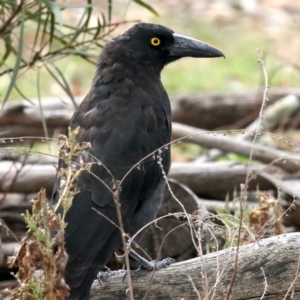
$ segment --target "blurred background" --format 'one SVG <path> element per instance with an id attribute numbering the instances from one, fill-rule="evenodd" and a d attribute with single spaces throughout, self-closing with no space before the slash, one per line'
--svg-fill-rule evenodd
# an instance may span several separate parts
<path id="1" fill-rule="evenodd" d="M 75 108 L 89 91 L 95 71 L 95 64 L 104 44 L 139 21 L 165 25 L 177 33 L 202 40 L 221 50 L 227 59 L 199 59 L 185 58 L 166 67 L 162 74 L 162 81 L 170 97 L 174 116 L 174 138 L 196 134 L 210 136 L 211 140 L 200 139 L 184 140 L 173 145 L 172 158 L 174 163 L 170 175 L 172 188 L 181 195 L 188 212 L 192 213 L 201 207 L 201 212 L 237 214 L 236 202 L 239 198 L 240 184 L 245 182 L 249 170 L 258 176 L 250 177 L 248 195 L 249 206 L 245 221 L 254 233 L 248 242 L 263 234 L 273 235 L 267 229 L 280 217 L 283 225 L 275 233 L 297 231 L 300 225 L 298 198 L 300 198 L 299 164 L 300 88 L 300 2 L 288 0 L 162 0 L 142 1 L 138 0 L 66 1 L 0 1 L 0 109 L 0 218 L 8 225 L 1 228 L 2 246 L 2 258 L 11 255 L 17 242 L 11 231 L 19 238 L 27 231 L 21 214 L 30 207 L 30 199 L 35 196 L 41 187 L 46 187 L 50 196 L 56 171 L 54 167 L 57 162 L 57 135 L 64 132 Z M 173 244 L 171 253 L 168 241 L 160 254 L 182 260 L 198 255 L 189 238 L 183 243 L 179 236 L 186 236 L 187 230 L 183 227 L 175 238 L 169 237 Z M 143 246 L 153 258 L 165 233 L 182 221 L 175 220 L 163 225 L 164 231 L 159 233 L 153 225 L 146 236 Z M 250 219 L 253 207 L 261 207 L 262 200 L 268 214 L 267 223 L 258 223 Z M 180 211 L 180 207 L 172 202 L 172 196 L 168 193 L 160 215 Z M 7 280 L 0 289 L 14 284 L 4 259 L 1 260 L 0 279 Z M 249 169 L 248 163 L 255 131 L 259 131 L 256 142 L 261 152 L 254 152 L 254 161 Z M 226 244 L 223 234 L 217 234 L 221 248 Z M 268 80 L 268 96 L 263 94 Z M 292 207 L 288 217 L 283 211 Z M 266 105 L 260 115 L 263 99 Z M 238 221 L 229 226 L 236 228 Z M 225 200 L 233 202 L 231 207 Z M 220 219 L 219 225 L 227 220 Z M 207 242 L 207 249 L 213 249 Z"/>
<path id="2" fill-rule="evenodd" d="M 101 40 L 101 45 L 115 36 L 120 34 L 133 25 L 135 21 L 140 21 L 161 24 L 169 27 L 178 33 L 201 39 L 221 49 L 226 54 L 226 60 L 203 60 L 183 59 L 176 64 L 172 64 L 162 73 L 162 80 L 170 95 L 208 91 L 240 91 L 251 88 L 256 88 L 264 83 L 258 63 L 257 48 L 261 49 L 266 62 L 270 86 L 297 87 L 300 79 L 299 70 L 299 15 L 300 5 L 296 1 L 282 0 L 278 1 L 258 0 L 243 0 L 182 1 L 172 0 L 160 1 L 156 0 L 146 2 L 156 11 L 158 15 L 134 1 L 120 0 L 112 2 L 111 17 L 111 23 L 120 23 L 126 20 L 128 23 L 120 25 Z M 63 73 L 74 95 L 85 95 L 89 89 L 94 73 L 94 66 L 76 56 L 70 50 L 69 55 L 63 58 L 59 57 L 59 68 Z M 18 87 L 28 97 L 37 97 L 36 76 L 36 68 L 41 68 L 40 91 L 41 96 L 64 96 L 65 92 L 47 71 L 43 69 L 41 65 L 35 65 L 33 69 L 29 68 L 23 71 L 27 75 L 18 77 Z M 85 8 L 77 8 L 74 1 L 64 1 L 65 7 L 60 13 L 59 21 L 68 24 L 78 24 Z M 23 55 L 32 56 L 32 46 L 38 46 L 35 40 L 37 27 L 29 22 L 24 28 Z M 108 12 L 108 1 L 94 1 L 89 26 L 97 26 L 97 19 Z M 0 91 L 3 98 L 11 78 L 9 74 L 1 77 L 1 83 Z M 5 66 L 13 67 L 15 55 L 11 52 L 1 70 L 5 71 Z M 19 32 L 15 28 L 10 43 L 12 47 L 16 47 Z M 13 89 L 9 99 L 20 99 L 17 90 Z M 90 50 L 95 55 L 100 54 L 101 48 L 94 47 Z M 5 48 L 2 43 L 2 52 Z M 42 32 L 44 28 L 38 28 Z"/>

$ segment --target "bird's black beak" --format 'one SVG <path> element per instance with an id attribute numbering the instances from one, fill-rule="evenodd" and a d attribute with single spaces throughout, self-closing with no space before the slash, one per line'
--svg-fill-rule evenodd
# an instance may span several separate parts
<path id="1" fill-rule="evenodd" d="M 201 41 L 188 37 L 176 34 L 173 34 L 174 38 L 174 42 L 172 46 L 168 49 L 169 51 L 169 57 L 170 61 L 172 61 L 182 57 L 196 57 L 200 58 L 219 57 L 225 57 L 223 53 L 217 49 Z"/>

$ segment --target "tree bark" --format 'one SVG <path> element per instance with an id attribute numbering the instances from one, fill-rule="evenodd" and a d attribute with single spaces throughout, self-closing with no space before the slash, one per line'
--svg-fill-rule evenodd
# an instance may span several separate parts
<path id="1" fill-rule="evenodd" d="M 274 300 L 291 299 L 284 296 L 293 293 L 295 299 L 300 299 L 299 263 L 300 253 L 300 233 L 291 233 L 273 237 L 240 247 L 236 276 L 233 286 L 231 300 L 255 299 L 253 300 L 266 299 Z M 152 272 L 133 280 L 134 300 L 144 299 L 148 284 L 150 287 L 147 296 L 147 300 L 172 299 L 226 299 L 235 267 L 236 253 L 236 247 L 234 247 L 178 263 L 173 264 L 166 268 L 155 272 L 151 281 Z M 124 274 L 110 276 L 101 286 L 96 280 L 92 287 L 91 300 L 126 299 L 127 279 L 123 280 Z"/>

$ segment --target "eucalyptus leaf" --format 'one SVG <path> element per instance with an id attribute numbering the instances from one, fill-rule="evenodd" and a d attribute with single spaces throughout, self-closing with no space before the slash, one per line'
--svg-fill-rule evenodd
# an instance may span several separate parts
<path id="1" fill-rule="evenodd" d="M 11 80 L 6 93 L 3 100 L 2 105 L 2 109 L 9 97 L 12 90 L 15 85 L 20 67 L 20 65 L 22 57 L 23 50 L 24 34 L 24 18 L 21 19 L 20 31 L 20 35 L 19 39 L 18 50 L 17 54 L 16 61 L 12 75 Z"/>

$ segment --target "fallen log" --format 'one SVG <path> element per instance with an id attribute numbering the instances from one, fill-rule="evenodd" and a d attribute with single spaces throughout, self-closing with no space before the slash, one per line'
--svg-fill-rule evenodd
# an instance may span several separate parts
<path id="1" fill-rule="evenodd" d="M 252 299 L 256 300 L 263 299 L 282 300 L 293 294 L 294 299 L 300 299 L 300 293 L 299 266 L 300 233 L 290 233 L 271 237 L 252 244 L 241 246 L 239 250 L 239 257 L 236 272 L 236 277 L 232 289 L 232 300 Z M 148 287 L 147 299 L 211 299 L 213 294 L 215 299 L 226 299 L 235 267 L 237 249 L 234 247 L 202 256 L 197 258 L 173 264 L 166 268 L 155 272 L 151 280 L 152 272 L 133 280 L 133 295 L 135 300 L 144 299 Z M 96 280 L 92 287 L 91 300 L 127 299 L 128 289 L 127 279 L 123 280 L 124 274 L 110 276 L 101 286 Z"/>
<path id="2" fill-rule="evenodd" d="M 18 162 L 2 161 L 0 164 L 0 192 L 7 193 L 37 193 L 40 189 L 42 187 L 46 188 L 48 191 L 52 189 L 56 174 L 56 170 L 54 166 L 50 164 L 23 164 Z"/>
<path id="3" fill-rule="evenodd" d="M 36 194 L 10 193 L 0 193 L 0 206 L 1 210 L 9 210 L 13 209 L 15 210 L 19 209 L 23 211 L 30 208 L 33 204 L 29 202 L 35 197 L 36 197 Z"/>
<path id="4" fill-rule="evenodd" d="M 214 129 L 222 126 L 231 125 L 243 119 L 245 119 L 241 125 L 243 127 L 249 124 L 257 117 L 262 100 L 263 89 L 238 93 L 222 93 L 215 94 L 201 93 L 194 95 L 175 97 L 171 99 L 171 103 L 174 121 L 193 126 L 206 129 Z M 0 111 L 0 129 L 2 138 L 7 138 L 25 136 L 29 136 L 41 137 L 45 136 L 42 125 L 39 101 L 32 99 L 32 103 L 24 100 L 11 102 L 6 104 L 3 110 Z M 69 98 L 48 97 L 42 99 L 42 111 L 48 128 L 49 136 L 53 135 L 55 129 L 60 128 L 64 132 L 74 111 L 74 105 Z M 293 88 L 271 88 L 268 94 L 269 104 L 289 94 L 300 96 L 300 90 Z M 79 96 L 74 98 L 77 105 L 81 102 L 84 96 Z"/>
<path id="5" fill-rule="evenodd" d="M 202 197 L 205 197 L 213 199 L 224 199 L 229 192 L 230 197 L 234 191 L 240 191 L 240 185 L 245 183 L 246 177 L 248 172 L 251 172 L 253 175 L 262 171 L 266 167 L 262 165 L 253 165 L 248 169 L 246 165 L 227 161 L 228 162 L 211 162 L 198 164 L 194 163 L 173 163 L 169 173 L 169 177 L 174 179 L 190 188 L 194 192 Z M 257 186 L 259 186 L 260 190 L 272 190 L 276 189 L 274 185 L 264 178 L 258 175 L 249 182 L 249 190 L 256 190 Z"/>
<path id="6" fill-rule="evenodd" d="M 228 128 L 230 124 L 232 128 L 242 128 L 246 126 L 256 119 L 260 109 L 263 97 L 263 93 L 264 89 L 257 89 L 259 90 L 248 91 L 237 93 L 204 93 L 200 94 L 176 97 L 171 99 L 171 102 L 173 114 L 173 121 L 192 126 L 210 130 L 217 128 L 226 126 Z M 271 104 L 289 94 L 293 95 L 300 96 L 300 89 L 290 88 L 270 88 L 268 92 L 268 104 Z"/>
<path id="7" fill-rule="evenodd" d="M 239 140 L 227 137 L 225 133 L 210 132 L 193 127 L 177 123 L 173 123 L 173 131 L 172 136 L 173 140 L 183 138 L 182 142 L 198 144 L 208 148 L 216 148 L 221 150 L 225 153 L 234 153 L 248 157 L 252 152 L 252 158 L 268 164 L 274 163 L 274 165 L 278 166 L 287 171 L 292 173 L 300 170 L 300 157 L 299 153 L 300 149 L 295 149 L 298 153 L 294 153 L 276 149 L 270 147 L 257 144 L 253 145 L 251 142 L 244 140 Z"/>
<path id="8" fill-rule="evenodd" d="M 202 164 L 190 163 L 173 163 L 170 170 L 169 177 L 174 179 L 184 184 L 196 193 L 202 196 L 217 199 L 224 199 L 227 193 L 240 188 L 240 184 L 245 182 L 246 175 L 248 171 L 245 164 L 229 162 L 211 162 Z M 17 162 L 4 161 L 0 163 L 0 193 L 37 193 L 41 187 L 46 188 L 47 192 L 51 193 L 56 174 L 56 170 L 54 166 L 50 164 L 24 164 Z M 262 190 L 274 189 L 274 185 L 259 175 L 256 179 L 251 180 L 250 184 L 250 188 L 255 190 L 258 184 Z M 265 165 L 254 165 L 248 170 L 252 171 L 253 175 L 265 169 Z M 8 199 L 8 195 L 5 197 Z"/>
<path id="9" fill-rule="evenodd" d="M 1 249 L 0 247 L 0 251 L 2 251 L 4 260 L 0 263 L 0 267 L 6 266 L 7 264 L 7 258 L 14 255 L 16 248 L 18 248 L 20 244 L 17 242 L 9 242 L 7 243 L 3 243 Z"/>
<path id="10" fill-rule="evenodd" d="M 254 137 L 254 133 L 257 131 L 269 132 L 281 123 L 285 119 L 289 119 L 292 114 L 299 110 L 300 104 L 300 99 L 294 95 L 289 95 L 281 99 L 280 99 L 273 104 L 269 105 L 265 108 L 263 113 L 264 117 L 263 120 L 260 116 L 249 125 L 245 129 L 245 133 L 237 137 L 237 139 L 253 141 Z M 208 153 L 201 156 L 198 160 L 202 162 L 207 161 L 214 161 L 224 154 L 221 150 L 217 149 L 211 149 Z M 266 135 L 258 135 L 256 141 L 257 143 L 266 144 L 264 142 Z M 262 129 L 258 129 L 261 127 Z"/>

